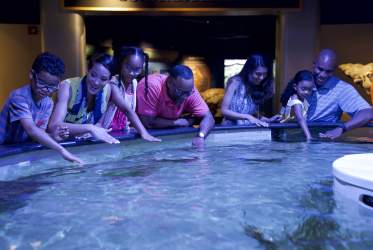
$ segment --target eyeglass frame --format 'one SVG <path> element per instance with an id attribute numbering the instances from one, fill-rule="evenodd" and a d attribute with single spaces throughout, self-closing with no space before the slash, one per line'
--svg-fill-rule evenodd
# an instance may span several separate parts
<path id="1" fill-rule="evenodd" d="M 175 96 L 178 98 L 184 97 L 188 97 L 192 95 L 195 91 L 194 86 L 192 90 L 186 91 L 182 90 L 176 86 L 175 85 L 174 83 L 172 84 L 174 89 L 175 89 Z"/>
<path id="2" fill-rule="evenodd" d="M 46 83 L 46 82 L 42 80 L 38 77 L 36 72 L 34 71 L 32 71 L 32 72 L 36 85 L 38 88 L 46 90 L 48 93 L 52 93 L 58 90 L 59 88 L 59 84 L 58 84 L 55 86 L 51 87 L 51 85 Z"/>

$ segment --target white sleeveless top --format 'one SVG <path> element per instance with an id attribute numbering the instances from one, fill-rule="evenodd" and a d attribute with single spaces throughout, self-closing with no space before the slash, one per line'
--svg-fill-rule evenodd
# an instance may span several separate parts
<path id="1" fill-rule="evenodd" d="M 137 97 L 137 80 L 133 78 L 132 84 L 129 85 L 126 90 L 124 83 L 119 79 L 119 75 L 114 75 L 110 81 L 110 83 L 115 85 L 119 88 L 120 92 L 124 98 L 124 100 L 130 108 L 134 111 L 136 111 L 136 107 L 137 103 L 136 101 Z M 101 121 L 101 126 L 108 129 L 111 124 L 115 114 L 117 110 L 117 106 L 112 102 L 110 102 L 109 106 L 104 115 L 102 120 Z M 130 123 L 130 122 L 128 118 L 126 121 L 126 127 L 128 130 Z M 131 94 L 127 93 L 130 92 Z"/>
<path id="2" fill-rule="evenodd" d="M 294 95 L 290 97 L 287 103 L 286 107 L 282 107 L 280 113 L 282 115 L 282 119 L 280 122 L 282 123 L 296 120 L 295 116 L 292 116 L 291 113 L 292 106 L 299 104 L 302 106 L 302 114 L 305 119 L 306 119 L 307 111 L 309 107 L 309 104 L 307 100 L 302 101 L 298 99 L 297 95 L 294 94 Z"/>

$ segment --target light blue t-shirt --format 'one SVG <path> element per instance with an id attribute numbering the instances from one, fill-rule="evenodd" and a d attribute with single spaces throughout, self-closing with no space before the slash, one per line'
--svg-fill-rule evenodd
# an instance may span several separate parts
<path id="1" fill-rule="evenodd" d="M 46 129 L 53 109 L 53 100 L 49 97 L 45 97 L 36 104 L 32 96 L 31 87 L 30 85 L 26 85 L 13 91 L 6 102 L 1 112 L 0 119 L 0 144 L 7 143 L 17 143 L 26 141 L 30 139 L 20 123 L 20 119 L 32 119 L 37 127 L 44 130 Z"/>

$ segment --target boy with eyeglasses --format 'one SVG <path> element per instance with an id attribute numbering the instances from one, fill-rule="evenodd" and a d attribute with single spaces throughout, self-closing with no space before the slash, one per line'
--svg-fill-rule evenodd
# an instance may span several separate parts
<path id="1" fill-rule="evenodd" d="M 61 78 L 64 73 L 65 67 L 63 61 L 58 57 L 50 53 L 46 52 L 39 55 L 33 63 L 32 68 L 29 74 L 30 83 L 20 88 L 13 91 L 8 98 L 2 110 L 0 117 L 0 144 L 6 144 L 26 142 L 32 139 L 47 147 L 57 151 L 61 154 L 64 159 L 72 162 L 83 163 L 80 159 L 69 152 L 52 138 L 63 139 L 68 137 L 69 132 L 66 128 L 60 127 L 52 136 L 45 132 L 53 107 L 53 102 L 50 97 L 58 88 Z"/>

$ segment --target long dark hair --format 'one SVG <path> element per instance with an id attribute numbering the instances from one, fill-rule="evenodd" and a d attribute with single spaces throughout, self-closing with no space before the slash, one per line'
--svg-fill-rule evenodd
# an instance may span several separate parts
<path id="1" fill-rule="evenodd" d="M 314 81 L 313 75 L 311 71 L 306 70 L 302 70 L 297 72 L 293 79 L 288 82 L 287 86 L 281 96 L 281 103 L 283 107 L 285 107 L 290 97 L 296 93 L 296 91 L 294 87 L 294 84 L 298 85 L 297 84 L 302 81 Z"/>
<path id="2" fill-rule="evenodd" d="M 138 47 L 126 46 L 122 46 L 121 48 L 114 53 L 115 62 L 116 66 L 116 73 L 119 74 L 119 83 L 122 77 L 121 72 L 122 65 L 125 60 L 129 57 L 133 55 L 135 55 L 142 56 L 145 64 L 145 70 L 144 74 L 145 80 L 145 93 L 147 96 L 148 88 L 148 74 L 149 56 L 142 49 Z"/>
<path id="3" fill-rule="evenodd" d="M 272 69 L 272 65 L 263 55 L 259 54 L 252 54 L 246 61 L 241 71 L 236 75 L 241 78 L 244 84 L 246 85 L 248 94 L 250 94 L 255 104 L 263 104 L 265 100 L 271 98 L 273 95 L 273 82 Z M 262 81 L 260 85 L 256 85 L 249 81 L 249 75 L 256 70 L 260 66 L 267 68 L 267 75 Z"/>

